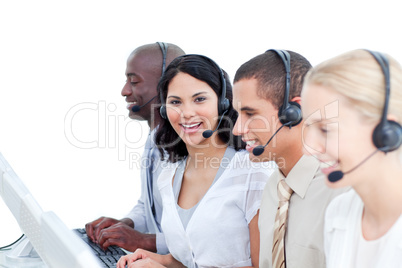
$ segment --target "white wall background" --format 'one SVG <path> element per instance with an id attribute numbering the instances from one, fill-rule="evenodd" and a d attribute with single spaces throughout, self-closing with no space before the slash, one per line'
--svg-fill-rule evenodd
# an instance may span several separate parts
<path id="1" fill-rule="evenodd" d="M 142 44 L 160 41 L 178 44 L 188 53 L 204 54 L 212 58 L 233 77 L 236 70 L 242 63 L 270 48 L 290 49 L 307 57 L 313 65 L 348 50 L 359 48 L 368 48 L 389 53 L 402 63 L 402 46 L 400 6 L 396 1 L 321 1 L 317 0 L 261 1 L 231 1 L 227 0 L 187 1 L 63 1 L 24 0 L 20 1 L 1 1 L 0 6 L 0 150 L 23 180 L 44 210 L 53 210 L 71 228 L 82 227 L 87 222 L 103 215 L 122 218 L 136 202 L 140 193 L 138 162 L 129 159 L 141 153 L 147 131 L 146 124 L 128 120 L 124 98 L 119 95 L 125 80 L 124 75 L 126 60 L 131 51 Z M 20 236 L 21 232 L 8 208 L 0 200 L 0 246 L 10 243 Z M 76 141 L 97 142 L 96 148 L 86 149 Z M 84 107 L 89 109 L 77 111 Z"/>

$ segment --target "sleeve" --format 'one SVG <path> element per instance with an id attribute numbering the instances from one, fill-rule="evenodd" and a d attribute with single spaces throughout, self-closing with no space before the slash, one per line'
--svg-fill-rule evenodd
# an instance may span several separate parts
<path id="1" fill-rule="evenodd" d="M 141 168 L 140 178 L 141 180 L 141 195 L 137 203 L 132 209 L 126 216 L 126 218 L 130 218 L 134 223 L 134 229 L 140 232 L 148 232 L 146 215 L 145 208 L 145 202 L 147 202 L 148 189 L 147 184 L 147 175 L 146 177 L 147 171 L 146 166 L 143 166 Z M 144 156 L 146 156 L 146 151 L 144 151 L 141 162 L 144 161 Z M 143 165 L 143 162 L 141 164 Z"/>
<path id="2" fill-rule="evenodd" d="M 159 232 L 157 233 L 156 234 L 156 243 L 157 253 L 160 254 L 164 255 L 169 253 L 169 251 L 166 243 L 164 234 L 160 232 Z"/>
<path id="3" fill-rule="evenodd" d="M 336 206 L 333 199 L 333 201 L 327 206 L 326 212 L 325 210 L 324 226 L 323 231 L 324 229 L 324 235 L 323 233 L 324 241 L 324 251 L 328 264 L 328 260 L 330 260 L 330 251 L 332 243 L 332 239 L 333 235 L 331 224 L 332 218 L 334 214 L 334 207 Z"/>
<path id="4" fill-rule="evenodd" d="M 125 217 L 126 218 L 130 218 L 134 223 L 134 229 L 140 232 L 147 232 L 146 221 L 145 214 L 144 199 L 143 194 L 144 196 L 144 192 L 143 190 L 140 198 L 137 203 L 132 209 Z"/>
<path id="5" fill-rule="evenodd" d="M 260 208 L 264 189 L 269 177 L 272 173 L 270 170 L 264 171 L 265 170 L 251 171 L 247 183 L 248 185 L 245 200 L 245 214 L 248 225 L 257 213 Z"/>
<path id="6" fill-rule="evenodd" d="M 145 146 L 143 153 L 141 157 L 141 171 L 140 175 L 141 181 L 141 195 L 137 203 L 133 208 L 126 216 L 126 218 L 130 218 L 134 223 L 134 229 L 140 232 L 145 233 L 149 231 L 147 225 L 146 203 L 148 198 L 147 197 L 149 191 L 147 182 L 148 178 L 148 173 L 152 173 L 154 171 L 150 169 L 151 165 L 149 163 L 151 159 L 149 156 L 151 152 L 153 137 L 154 131 L 148 134 L 149 135 L 146 141 Z"/>

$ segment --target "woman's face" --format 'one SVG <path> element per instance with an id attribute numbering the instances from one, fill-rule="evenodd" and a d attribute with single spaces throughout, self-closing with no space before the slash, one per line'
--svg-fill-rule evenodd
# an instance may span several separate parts
<path id="1" fill-rule="evenodd" d="M 169 82 L 166 102 L 167 114 L 168 119 L 173 128 L 187 146 L 195 146 L 206 147 L 202 145 L 209 144 L 209 142 L 201 134 L 206 130 L 213 130 L 216 128 L 218 119 L 218 107 L 217 109 L 218 98 L 214 90 L 206 83 L 193 77 L 188 74 L 180 72 Z M 213 136 L 208 139 L 213 140 L 216 136 L 216 131 Z"/>
<path id="2" fill-rule="evenodd" d="M 320 85 L 310 84 L 303 89 L 302 98 L 302 105 L 303 115 L 305 122 L 303 128 L 303 143 L 305 151 L 313 155 L 322 162 L 321 167 L 322 172 L 327 175 L 334 171 L 340 170 L 344 173 L 351 170 L 359 164 L 376 149 L 372 141 L 372 133 L 376 123 L 372 122 L 368 123 L 345 97 L 333 90 Z M 336 182 L 326 182 L 329 186 L 335 188 L 347 186 L 355 186 L 362 179 L 373 174 L 372 170 L 376 168 L 375 155 L 351 173 L 345 174 L 343 178 Z"/>

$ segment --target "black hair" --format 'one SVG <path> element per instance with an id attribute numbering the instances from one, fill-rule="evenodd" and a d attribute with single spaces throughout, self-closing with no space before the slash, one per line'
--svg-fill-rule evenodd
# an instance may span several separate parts
<path id="1" fill-rule="evenodd" d="M 261 97 L 271 102 L 278 109 L 283 103 L 283 98 L 285 90 L 285 85 L 286 73 L 284 64 L 279 55 L 273 51 L 268 51 L 251 59 L 247 62 L 240 66 L 235 75 L 234 82 L 235 83 L 243 79 L 250 79 L 254 78 L 257 79 L 258 85 L 258 89 L 257 94 Z M 307 73 L 312 67 L 309 61 L 299 54 L 292 51 L 287 51 L 290 55 L 290 74 L 291 78 L 289 92 L 289 101 L 295 97 L 299 97 L 302 89 L 304 78 Z"/>
<path id="2" fill-rule="evenodd" d="M 160 103 L 164 106 L 167 96 L 168 86 L 172 79 L 180 72 L 188 74 L 195 78 L 208 84 L 214 91 L 220 100 L 222 93 L 222 85 L 220 69 L 211 59 L 201 55 L 185 55 L 177 58 L 172 61 L 167 68 L 158 85 L 158 95 Z M 163 156 L 165 151 L 168 155 L 169 162 L 175 162 L 184 158 L 188 153 L 185 143 L 181 139 L 171 125 L 168 119 L 162 119 L 162 122 L 160 123 L 155 135 L 155 143 Z M 226 96 L 230 104 L 227 112 L 223 118 L 219 127 L 217 133 L 221 141 L 237 150 L 244 149 L 245 145 L 240 136 L 236 136 L 232 134 L 232 130 L 237 118 L 237 114 L 232 105 L 233 94 L 232 93 L 232 87 L 227 74 L 224 70 L 223 72 L 226 83 Z"/>

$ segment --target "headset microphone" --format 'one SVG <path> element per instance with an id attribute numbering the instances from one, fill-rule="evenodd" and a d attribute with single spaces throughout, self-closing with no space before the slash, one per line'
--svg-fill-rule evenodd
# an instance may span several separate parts
<path id="1" fill-rule="evenodd" d="M 328 176 L 328 180 L 333 183 L 338 181 L 343 178 L 344 175 L 350 173 L 356 169 L 373 156 L 376 152 L 381 151 L 385 153 L 393 151 L 397 149 L 401 146 L 402 142 L 402 128 L 400 124 L 395 121 L 387 120 L 387 116 L 390 94 L 390 89 L 391 85 L 390 80 L 390 71 L 388 59 L 382 53 L 374 51 L 367 50 L 375 59 L 380 66 L 384 76 L 385 84 L 385 100 L 382 114 L 380 122 L 375 128 L 372 135 L 372 139 L 374 144 L 377 149 L 365 159 L 356 166 L 350 170 L 346 172 L 338 171 L 331 172 Z"/>
<path id="2" fill-rule="evenodd" d="M 214 132 L 216 132 L 218 129 L 222 121 L 223 117 L 227 112 L 229 110 L 226 110 L 222 115 L 220 120 L 215 130 L 214 131 L 210 130 L 207 130 L 202 133 L 202 134 L 204 138 L 208 138 L 212 136 Z"/>
<path id="3" fill-rule="evenodd" d="M 283 124 L 285 125 L 281 125 L 281 127 L 275 132 L 264 146 L 258 146 L 253 149 L 253 151 L 252 151 L 255 156 L 259 156 L 260 155 L 264 152 L 265 148 L 271 141 L 276 134 L 285 126 L 287 126 L 287 124 Z"/>
<path id="4" fill-rule="evenodd" d="M 148 104 L 158 96 L 157 94 L 156 96 L 152 97 L 149 101 L 144 104 L 140 106 L 139 105 L 135 105 L 130 109 L 134 112 L 139 112 L 142 108 Z"/>
<path id="5" fill-rule="evenodd" d="M 278 117 L 282 125 L 271 137 L 267 143 L 263 146 L 258 146 L 254 148 L 252 152 L 255 156 L 259 156 L 264 152 L 265 148 L 270 142 L 273 138 L 282 128 L 282 127 L 286 126 L 290 128 L 299 124 L 302 120 L 302 114 L 300 106 L 297 102 L 289 102 L 290 89 L 291 77 L 291 63 L 290 54 L 285 50 L 270 49 L 265 52 L 269 52 L 271 51 L 277 54 L 281 59 L 284 65 L 286 74 L 285 79 L 285 89 L 284 94 L 283 105 L 279 108 L 278 113 Z"/>
<path id="6" fill-rule="evenodd" d="M 328 180 L 333 183 L 337 182 L 338 181 L 343 178 L 343 176 L 350 173 L 355 170 L 363 164 L 376 153 L 381 150 L 379 149 L 377 149 L 367 157 L 357 165 L 353 168 L 350 170 L 346 172 L 342 172 L 341 170 L 331 172 L 328 176 Z"/>

